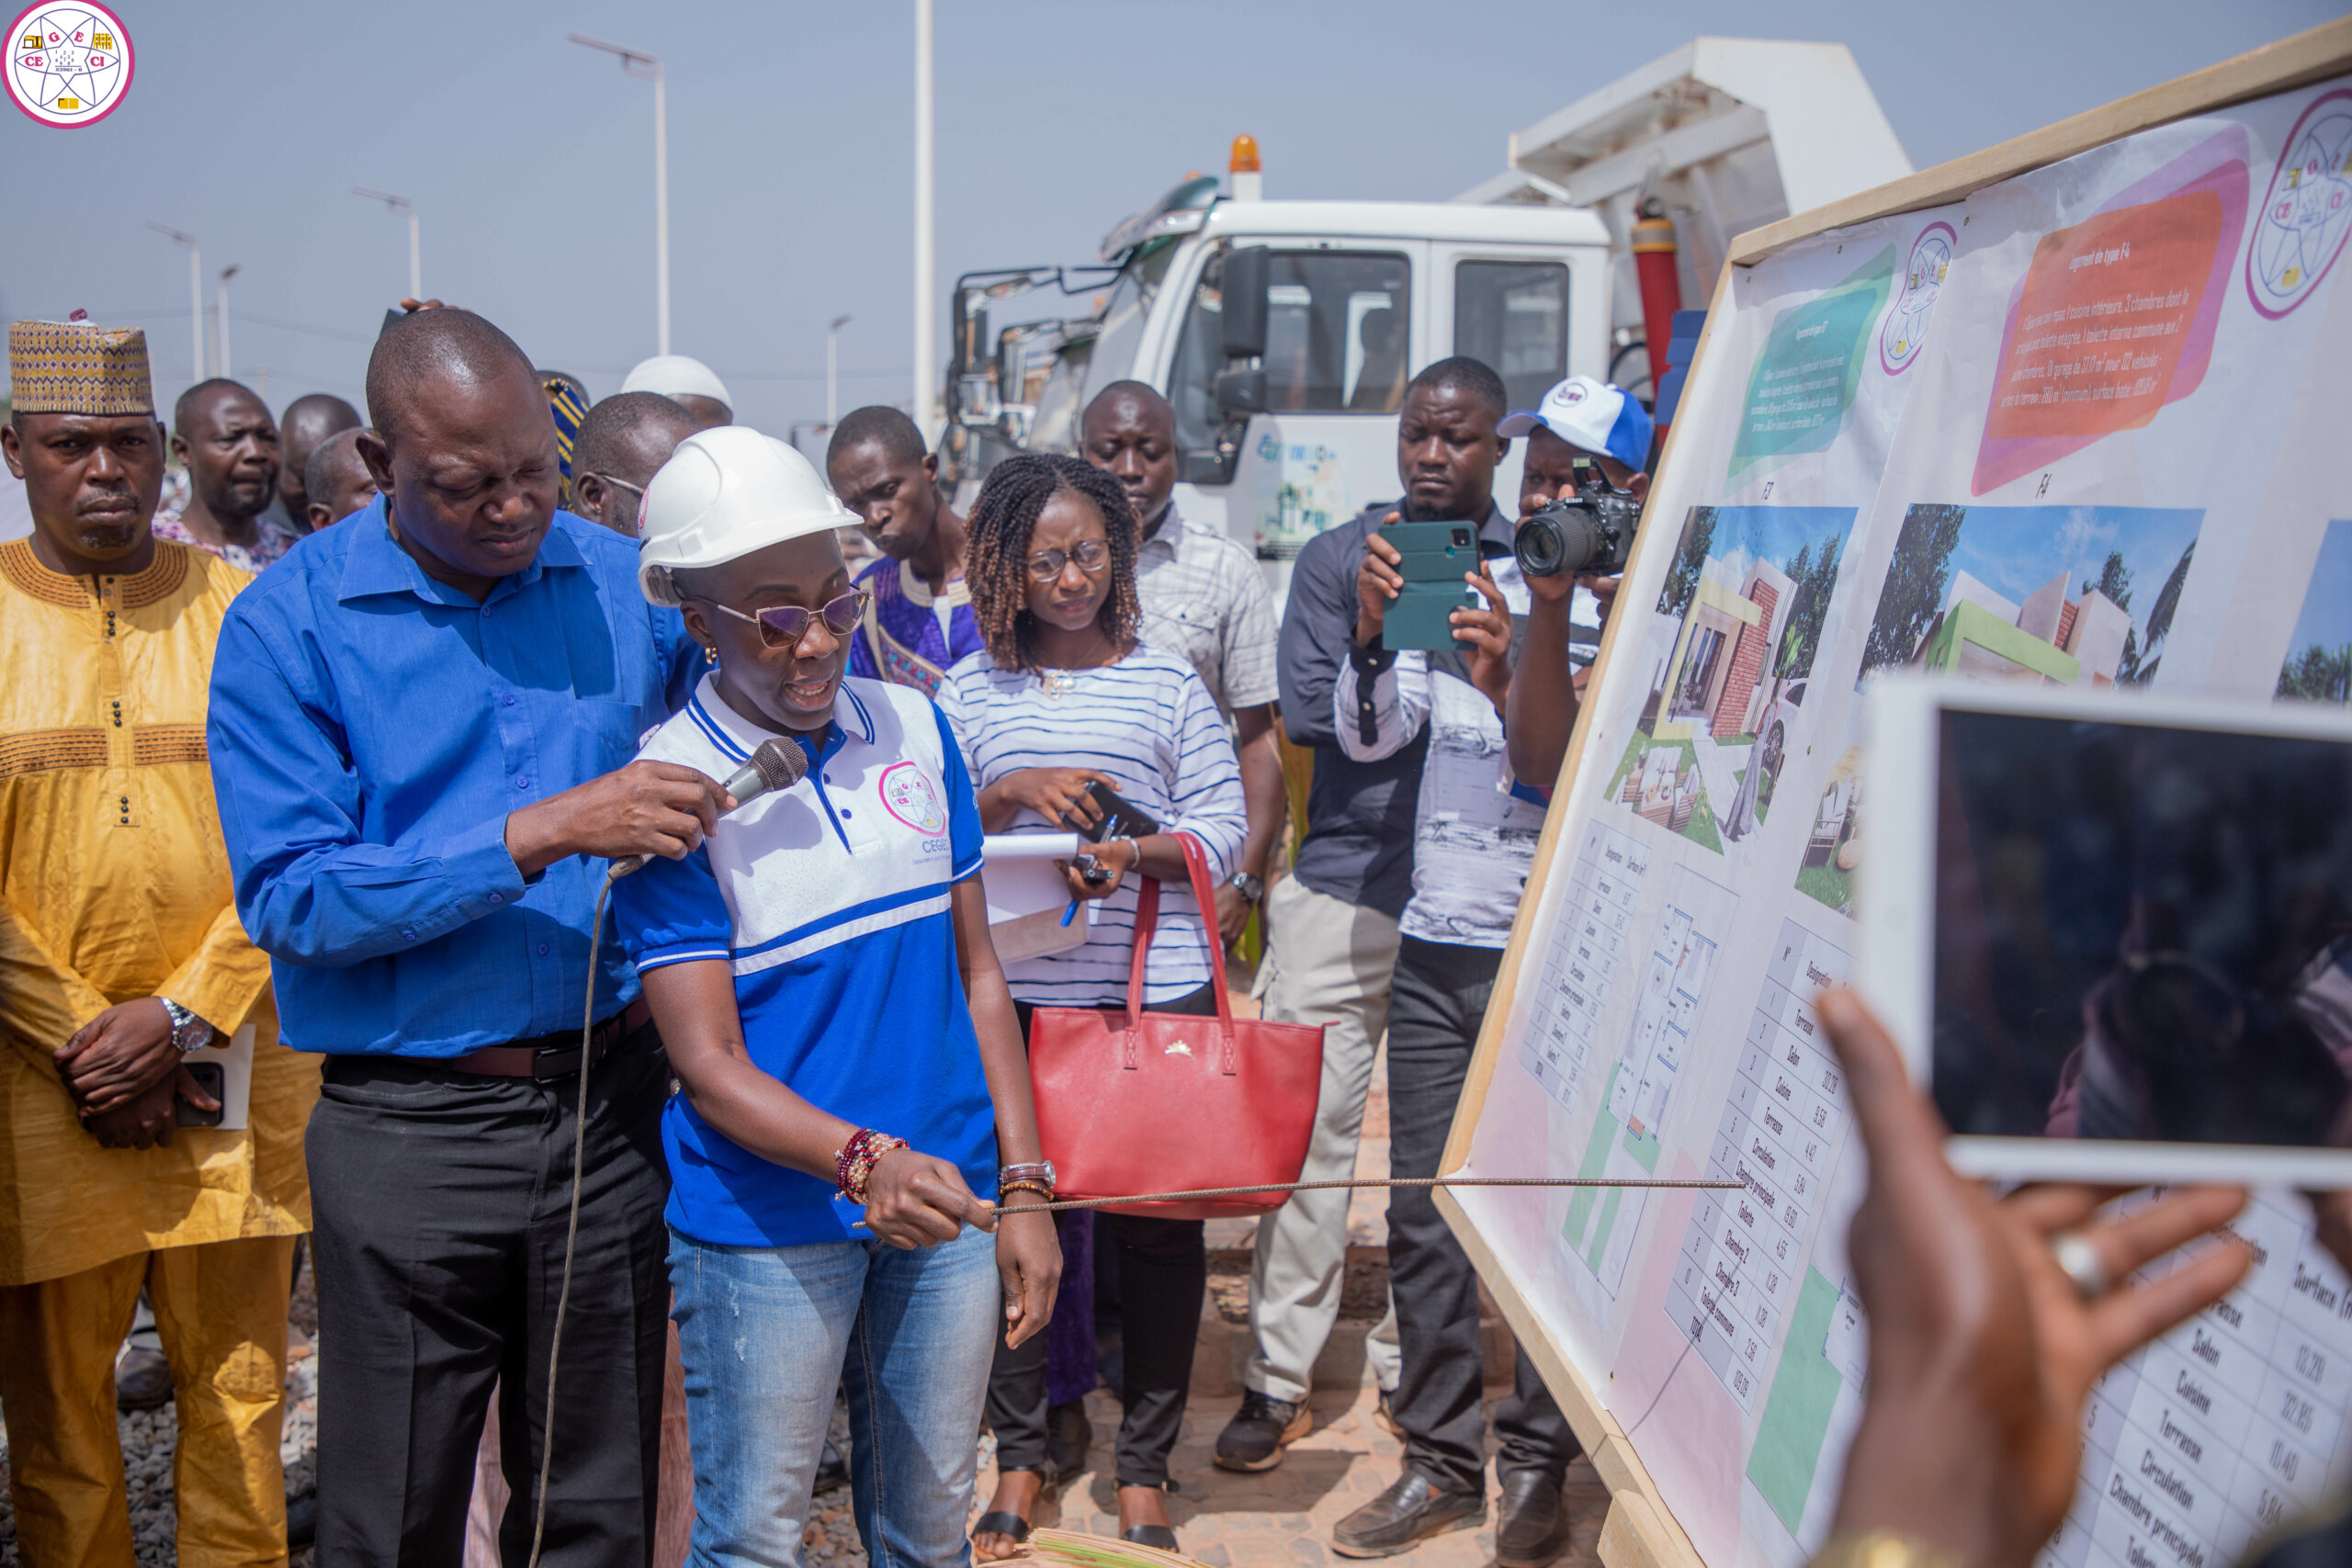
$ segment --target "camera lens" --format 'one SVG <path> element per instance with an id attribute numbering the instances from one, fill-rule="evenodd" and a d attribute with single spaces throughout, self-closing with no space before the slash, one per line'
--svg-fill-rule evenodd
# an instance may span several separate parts
<path id="1" fill-rule="evenodd" d="M 1549 505 L 1521 523 L 1514 535 L 1513 550 L 1522 572 L 1529 577 L 1546 577 L 1583 570 L 1602 552 L 1602 538 L 1589 508 L 1573 501 Z"/>
<path id="2" fill-rule="evenodd" d="M 1556 523 L 1548 516 L 1538 515 L 1521 524 L 1514 535 L 1513 549 L 1522 572 L 1529 577 L 1547 577 L 1558 573 L 1564 545 Z"/>

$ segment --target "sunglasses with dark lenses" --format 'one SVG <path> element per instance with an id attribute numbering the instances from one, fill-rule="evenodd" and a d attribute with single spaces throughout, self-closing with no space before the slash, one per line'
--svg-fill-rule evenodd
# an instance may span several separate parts
<path id="1" fill-rule="evenodd" d="M 1039 584 L 1050 583 L 1059 579 L 1069 561 L 1074 559 L 1088 576 L 1098 575 L 1109 565 L 1110 554 L 1108 544 L 1101 540 L 1085 540 L 1068 552 L 1057 548 L 1028 557 L 1026 568 L 1029 577 Z"/>
<path id="2" fill-rule="evenodd" d="M 829 631 L 838 637 L 850 634 L 861 620 L 869 596 L 866 590 L 855 589 L 832 600 L 815 612 L 800 606 L 774 606 L 750 614 L 714 601 L 701 601 L 727 615 L 757 625 L 763 646 L 771 649 L 797 645 L 806 635 L 812 620 L 820 617 Z"/>

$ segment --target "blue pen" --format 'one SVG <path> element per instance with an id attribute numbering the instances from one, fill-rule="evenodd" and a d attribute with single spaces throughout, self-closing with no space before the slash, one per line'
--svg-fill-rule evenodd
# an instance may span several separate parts
<path id="1" fill-rule="evenodd" d="M 1078 856 L 1077 865 L 1082 876 L 1089 882 L 1102 881 L 1107 874 L 1102 871 L 1098 861 L 1091 855 Z M 1079 909 L 1080 900 L 1072 898 L 1059 923 L 1062 928 L 1067 928 L 1072 921 Z"/>

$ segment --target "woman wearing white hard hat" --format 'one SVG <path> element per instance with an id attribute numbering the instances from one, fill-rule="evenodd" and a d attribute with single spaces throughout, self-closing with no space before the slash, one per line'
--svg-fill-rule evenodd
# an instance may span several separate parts
<path id="1" fill-rule="evenodd" d="M 1049 1217 L 1014 1213 L 1049 1190 L 1013 1006 L 989 937 L 975 791 L 938 711 L 917 691 L 845 676 L 849 637 L 862 612 L 833 532 L 854 521 L 796 450 L 754 431 L 730 425 L 689 436 L 650 482 L 644 502 L 639 583 L 650 601 L 677 605 L 712 665 L 685 708 L 653 734 L 642 753 L 729 777 L 770 740 L 800 749 L 807 776 L 741 805 L 682 860 L 657 860 L 616 885 L 616 915 L 683 1088 L 664 1111 L 672 1274 L 694 1457 L 695 1561 L 797 1562 L 838 1381 L 850 1397 L 855 1517 L 870 1557 L 911 1565 L 962 1564 L 976 1464 L 974 1439 L 999 1326 L 1016 1344 L 1045 1327 L 1061 1265 Z"/>

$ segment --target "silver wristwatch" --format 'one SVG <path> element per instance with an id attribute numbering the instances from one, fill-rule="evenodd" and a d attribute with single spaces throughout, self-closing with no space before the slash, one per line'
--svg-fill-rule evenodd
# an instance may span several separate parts
<path id="1" fill-rule="evenodd" d="M 1265 885 L 1262 878 L 1247 873 L 1236 873 L 1229 880 L 1230 885 L 1250 903 L 1254 905 L 1261 901 L 1265 892 Z"/>
<path id="2" fill-rule="evenodd" d="M 1052 1161 L 1043 1161 L 1001 1165 L 999 1172 L 1000 1190 L 1006 1183 L 1015 1181 L 1041 1181 L 1049 1190 L 1057 1187 L 1057 1172 Z"/>
<path id="3" fill-rule="evenodd" d="M 170 1020 L 172 1044 L 183 1054 L 205 1047 L 211 1043 L 216 1032 L 211 1025 L 183 1006 L 167 998 L 157 998 Z"/>

